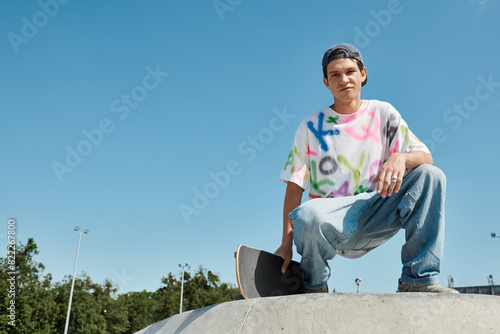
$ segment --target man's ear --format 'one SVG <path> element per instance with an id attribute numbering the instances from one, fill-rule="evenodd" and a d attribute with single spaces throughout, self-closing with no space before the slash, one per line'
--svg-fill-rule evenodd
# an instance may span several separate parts
<path id="1" fill-rule="evenodd" d="M 328 90 L 329 88 L 329 84 L 328 79 L 324 77 L 323 79 L 324 85 L 325 85 Z"/>
<path id="2" fill-rule="evenodd" d="M 362 82 L 364 82 L 365 81 L 367 76 L 367 72 L 366 67 L 363 67 L 362 72 L 361 70 L 362 78 Z"/>

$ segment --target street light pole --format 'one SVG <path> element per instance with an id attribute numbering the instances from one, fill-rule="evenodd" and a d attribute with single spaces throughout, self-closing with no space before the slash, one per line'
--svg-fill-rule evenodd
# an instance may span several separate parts
<path id="1" fill-rule="evenodd" d="M 449 288 L 453 288 L 454 286 L 454 279 L 450 274 L 448 277 L 448 286 Z"/>
<path id="2" fill-rule="evenodd" d="M 88 234 L 88 230 L 83 231 L 85 232 L 80 232 L 78 226 L 76 226 L 74 231 L 78 233 L 79 233 L 79 237 L 77 251 L 74 269 L 71 288 L 70 293 L 68 308 L 65 326 L 64 334 L 67 334 L 68 330 L 70 313 L 72 300 L 73 293 L 75 280 L 76 271 L 77 265 L 80 246 L 82 234 Z"/>
<path id="3" fill-rule="evenodd" d="M 179 313 L 181 313 L 183 312 L 182 308 L 183 302 L 183 292 L 184 274 L 184 268 L 188 266 L 188 265 L 186 262 L 185 265 L 178 264 L 180 265 L 178 266 L 182 268 L 181 291 L 180 304 L 180 309 Z"/>
<path id="4" fill-rule="evenodd" d="M 360 289 L 360 284 L 362 280 L 361 278 L 357 278 L 356 277 L 355 282 L 357 285 L 357 293 L 359 293 Z"/>
<path id="5" fill-rule="evenodd" d="M 494 286 L 493 275 L 491 274 L 488 276 L 487 277 L 488 282 L 491 286 L 491 291 L 492 295 L 495 295 L 494 290 Z"/>

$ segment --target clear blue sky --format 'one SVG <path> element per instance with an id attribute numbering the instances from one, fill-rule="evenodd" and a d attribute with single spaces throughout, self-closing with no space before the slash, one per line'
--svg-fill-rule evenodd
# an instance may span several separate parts
<path id="1" fill-rule="evenodd" d="M 78 236 L 75 226 L 91 230 L 82 240 L 77 273 L 84 271 L 99 283 L 110 277 L 120 288 L 120 292 L 158 289 L 168 272 L 179 273 L 178 264 L 201 265 L 220 274 L 222 281 L 236 283 L 233 253 L 241 243 L 273 252 L 281 243 L 284 184 L 278 180 L 301 118 L 332 103 L 333 98 L 322 84 L 321 60 L 324 50 L 339 42 L 357 43 L 365 60 L 369 79 L 361 98 L 392 102 L 415 133 L 433 152 L 435 164 L 444 170 L 448 179 L 445 250 L 440 281 L 443 286 L 451 274 L 457 286 L 486 285 L 489 273 L 500 283 L 500 239 L 491 239 L 490 232 L 500 233 L 498 214 L 499 197 L 494 176 L 498 173 L 498 125 L 500 121 L 499 3 L 492 0 L 469 0 L 429 2 L 404 0 L 370 1 L 369 6 L 356 2 L 317 1 L 259 2 L 242 0 L 200 1 L 67 1 L 44 0 L 0 3 L 0 64 L 1 208 L 0 243 L 5 251 L 8 218 L 17 218 L 17 238 L 24 243 L 33 236 L 41 253 L 36 258 L 58 282 L 73 272 Z M 393 292 L 400 274 L 400 249 L 405 237 L 401 234 L 360 260 L 337 258 L 330 262 L 333 273 L 328 286 L 342 292 L 355 292 L 355 277 L 362 277 L 362 292 Z"/>

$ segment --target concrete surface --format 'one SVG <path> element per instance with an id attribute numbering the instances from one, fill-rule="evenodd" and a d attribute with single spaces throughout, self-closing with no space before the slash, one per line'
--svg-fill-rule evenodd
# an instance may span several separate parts
<path id="1" fill-rule="evenodd" d="M 156 323 L 135 334 L 197 333 L 328 333 L 483 333 L 500 333 L 500 297 L 496 296 L 465 294 L 397 293 L 383 294 L 367 293 L 339 294 L 310 294 L 243 300 L 223 303 L 179 314 Z"/>

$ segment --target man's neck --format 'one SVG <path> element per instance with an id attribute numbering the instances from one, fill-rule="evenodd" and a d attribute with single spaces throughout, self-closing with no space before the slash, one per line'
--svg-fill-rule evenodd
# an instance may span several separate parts
<path id="1" fill-rule="evenodd" d="M 340 114 L 352 114 L 358 111 L 361 106 L 363 100 L 359 99 L 358 100 L 354 100 L 347 102 L 339 101 L 335 101 L 333 105 L 329 107 Z"/>

